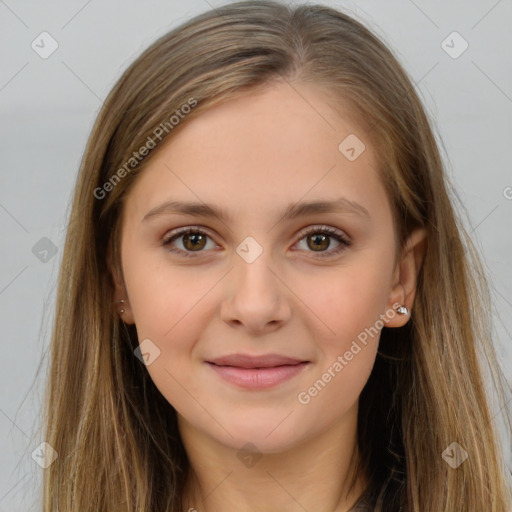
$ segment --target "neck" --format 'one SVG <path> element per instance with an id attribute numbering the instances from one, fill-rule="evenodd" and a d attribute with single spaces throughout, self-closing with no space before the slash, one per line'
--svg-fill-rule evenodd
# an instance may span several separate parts
<path id="1" fill-rule="evenodd" d="M 323 433 L 278 453 L 245 454 L 238 449 L 224 445 L 194 428 L 178 415 L 180 431 L 190 464 L 190 473 L 184 492 L 184 511 L 217 512 L 228 510 L 240 512 L 296 510 L 314 510 L 318 512 L 347 512 L 362 494 L 368 482 L 366 475 L 356 474 L 356 466 L 359 455 L 357 448 L 357 402 L 355 407 Z"/>

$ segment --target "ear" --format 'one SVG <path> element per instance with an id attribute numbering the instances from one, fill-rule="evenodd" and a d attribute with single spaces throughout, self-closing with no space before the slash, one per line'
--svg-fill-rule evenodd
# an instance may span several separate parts
<path id="1" fill-rule="evenodd" d="M 121 267 L 113 263 L 112 248 L 110 243 L 107 249 L 107 266 L 112 276 L 112 280 L 114 285 L 114 294 L 113 292 L 114 302 L 113 307 L 114 315 L 119 317 L 125 324 L 135 324 L 127 293 Z"/>
<path id="2" fill-rule="evenodd" d="M 409 319 L 416 292 L 418 275 L 425 255 L 427 242 L 426 234 L 426 230 L 421 227 L 412 231 L 407 240 L 399 261 L 398 261 L 393 275 L 392 286 L 388 299 L 387 312 L 392 310 L 396 313 L 390 317 L 386 324 L 387 327 L 400 327 L 406 324 Z M 409 310 L 409 314 L 398 314 L 397 310 L 399 306 L 404 306 Z"/>

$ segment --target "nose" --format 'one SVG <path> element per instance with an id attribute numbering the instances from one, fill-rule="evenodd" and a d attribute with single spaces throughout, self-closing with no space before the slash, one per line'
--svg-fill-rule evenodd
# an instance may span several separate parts
<path id="1" fill-rule="evenodd" d="M 249 334 L 258 335 L 273 331 L 280 328 L 289 320 L 291 313 L 291 307 L 289 299 L 291 293 L 285 282 L 281 277 L 277 268 L 274 268 L 265 251 L 254 261 L 250 263 L 234 254 L 234 267 L 224 281 L 223 300 L 221 308 L 221 319 L 232 327 L 245 329 Z"/>

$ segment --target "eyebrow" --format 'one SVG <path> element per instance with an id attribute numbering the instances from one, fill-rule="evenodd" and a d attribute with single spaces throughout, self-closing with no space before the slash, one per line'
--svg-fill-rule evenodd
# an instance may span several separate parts
<path id="1" fill-rule="evenodd" d="M 276 217 L 282 221 L 318 213 L 340 213 L 356 214 L 369 219 L 371 217 L 367 209 L 358 203 L 342 197 L 334 200 L 303 202 L 291 204 L 281 211 Z M 232 216 L 223 208 L 210 204 L 199 202 L 186 202 L 170 200 L 150 210 L 142 219 L 143 222 L 162 214 L 169 214 L 171 213 L 189 215 L 199 217 L 209 217 L 217 219 L 222 222 L 227 222 L 232 221 Z"/>

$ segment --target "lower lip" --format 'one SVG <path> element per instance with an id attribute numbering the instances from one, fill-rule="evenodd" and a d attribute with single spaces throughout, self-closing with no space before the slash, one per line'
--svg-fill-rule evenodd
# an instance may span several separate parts
<path id="1" fill-rule="evenodd" d="M 266 368 L 246 368 L 227 366 L 220 366 L 212 363 L 208 363 L 211 368 L 222 378 L 227 381 L 240 387 L 247 389 L 264 389 L 269 388 L 286 381 L 297 375 L 307 366 L 308 362 L 304 362 L 294 365 L 288 365 Z"/>

